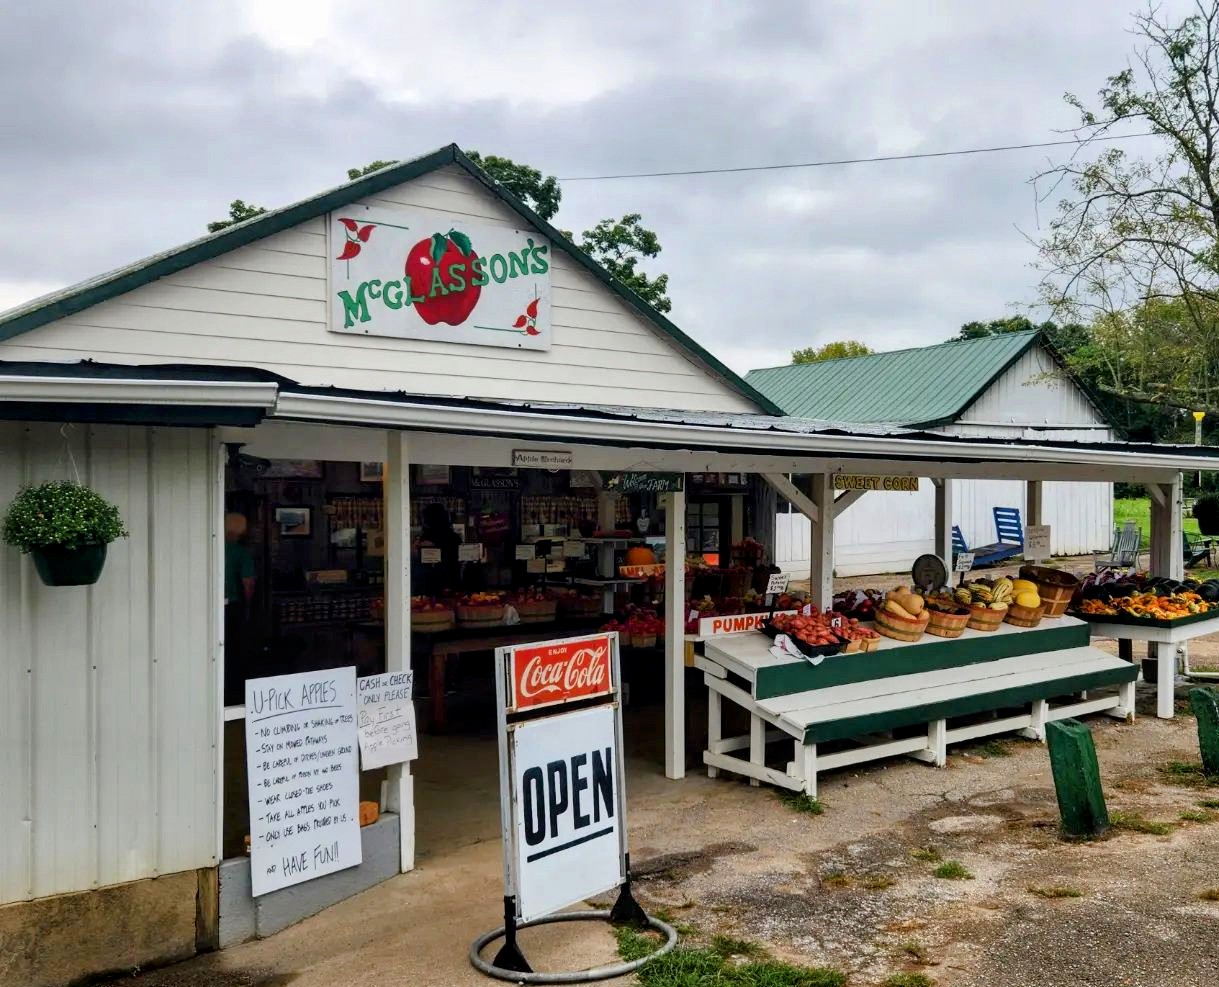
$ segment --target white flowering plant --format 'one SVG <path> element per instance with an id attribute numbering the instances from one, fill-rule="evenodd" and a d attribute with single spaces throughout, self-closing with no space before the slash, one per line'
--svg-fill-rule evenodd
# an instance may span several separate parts
<path id="1" fill-rule="evenodd" d="M 3 540 L 25 553 L 44 548 L 79 549 L 87 546 L 104 545 L 127 535 L 119 509 L 88 487 L 76 483 L 51 481 L 35 486 L 23 488 L 9 506 L 3 518 Z"/>

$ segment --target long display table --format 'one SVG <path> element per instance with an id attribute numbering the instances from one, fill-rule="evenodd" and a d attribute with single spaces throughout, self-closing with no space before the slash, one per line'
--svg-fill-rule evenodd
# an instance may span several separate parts
<path id="1" fill-rule="evenodd" d="M 953 641 L 928 636 L 910 645 L 883 638 L 877 651 L 827 657 L 819 663 L 771 655 L 771 640 L 757 631 L 710 639 L 696 660 L 708 689 L 708 745 L 703 757 L 711 777 L 726 769 L 750 778 L 753 785 L 763 781 L 816 796 L 818 771 L 904 754 L 943 767 L 948 744 L 1011 731 L 1043 741 L 1048 721 L 1098 712 L 1132 720 L 1137 666 L 1089 646 L 1090 628 L 1083 622 L 1067 616 L 1028 630 L 1005 624 L 996 632 L 968 631 Z M 749 713 L 750 734 L 724 738 L 721 726 L 724 698 Z M 793 743 L 794 759 L 781 768 L 766 764 L 766 744 L 787 738 Z M 981 722 L 949 723 L 975 714 L 1003 712 Z M 1088 698 L 1088 690 L 1116 686 L 1114 693 Z M 830 752 L 818 753 L 818 744 L 849 742 Z M 748 750 L 748 760 L 733 752 Z"/>
<path id="2" fill-rule="evenodd" d="M 1093 620 L 1089 622 L 1092 637 L 1118 640 L 1122 657 L 1132 658 L 1130 642 L 1138 641 L 1149 643 L 1148 659 L 1156 662 L 1157 717 L 1167 719 L 1173 718 L 1177 667 L 1176 654 L 1177 646 L 1199 637 L 1219 633 L 1219 615 L 1208 614 L 1204 619 L 1188 619 L 1166 626 L 1113 621 Z"/>

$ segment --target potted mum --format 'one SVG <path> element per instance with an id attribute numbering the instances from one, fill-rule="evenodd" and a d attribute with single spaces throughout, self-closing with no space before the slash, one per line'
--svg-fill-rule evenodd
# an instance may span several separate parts
<path id="1" fill-rule="evenodd" d="M 100 576 L 109 543 L 127 534 L 117 507 L 86 486 L 70 482 L 49 482 L 22 489 L 9 506 L 3 520 L 3 539 L 31 556 L 41 580 L 48 586 L 73 586 L 94 584 Z"/>

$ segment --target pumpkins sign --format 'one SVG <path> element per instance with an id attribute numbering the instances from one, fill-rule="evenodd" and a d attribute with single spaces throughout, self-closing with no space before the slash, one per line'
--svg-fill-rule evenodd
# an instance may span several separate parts
<path id="1" fill-rule="evenodd" d="M 330 264 L 330 329 L 335 332 L 546 351 L 551 345 L 551 243 L 536 232 L 467 222 L 465 218 L 404 208 L 386 209 L 355 205 L 327 217 Z"/>

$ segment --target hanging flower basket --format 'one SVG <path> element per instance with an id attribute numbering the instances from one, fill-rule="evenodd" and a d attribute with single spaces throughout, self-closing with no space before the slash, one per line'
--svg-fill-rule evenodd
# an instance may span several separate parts
<path id="1" fill-rule="evenodd" d="M 108 543 L 127 534 L 118 509 L 90 488 L 72 482 L 48 482 L 35 487 L 23 488 L 9 506 L 3 520 L 3 539 L 31 556 L 40 577 L 47 586 L 69 586 L 90 585 L 97 581 L 104 565 Z"/>

